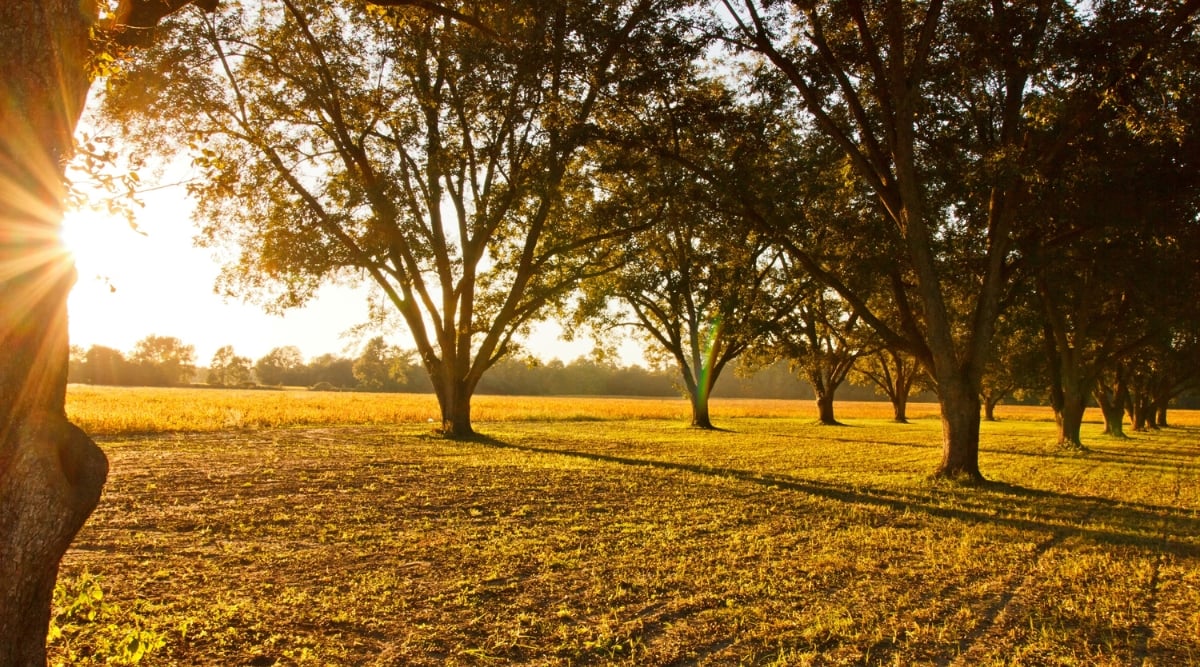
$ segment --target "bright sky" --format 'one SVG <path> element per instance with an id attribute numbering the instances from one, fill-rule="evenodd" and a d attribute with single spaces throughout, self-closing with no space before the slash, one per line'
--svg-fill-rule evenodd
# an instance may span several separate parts
<path id="1" fill-rule="evenodd" d="M 197 365 L 207 365 L 218 347 L 231 343 L 238 354 L 256 360 L 275 347 L 294 344 L 309 358 L 328 352 L 352 357 L 364 341 L 344 336 L 348 329 L 367 320 L 365 290 L 326 286 L 315 301 L 282 317 L 267 314 L 258 306 L 220 297 L 212 289 L 220 267 L 210 250 L 194 247 L 195 226 L 190 217 L 191 207 L 181 186 L 157 190 L 144 196 L 146 207 L 137 211 L 138 234 L 124 220 L 90 212 L 71 213 L 64 222 L 63 240 L 75 254 L 79 278 L 69 300 L 70 343 L 87 348 L 96 343 L 129 353 L 139 339 L 151 334 L 173 336 L 195 346 Z M 557 325 L 542 325 L 527 346 L 544 361 L 556 358 L 568 362 L 593 350 L 591 341 L 562 342 Z M 414 347 L 406 331 L 384 336 L 401 347 Z M 623 350 L 626 363 L 641 362 L 635 345 Z"/>

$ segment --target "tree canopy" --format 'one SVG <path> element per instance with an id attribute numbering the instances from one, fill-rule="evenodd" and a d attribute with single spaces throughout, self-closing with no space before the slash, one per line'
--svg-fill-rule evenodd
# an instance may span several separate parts
<path id="1" fill-rule="evenodd" d="M 277 309 L 300 305 L 326 280 L 367 278 L 402 317 L 442 405 L 445 432 L 470 435 L 470 397 L 485 370 L 514 349 L 513 339 L 589 275 L 608 270 L 597 243 L 630 231 L 577 213 L 598 196 L 581 153 L 592 136 L 591 126 L 621 114 L 663 64 L 686 50 L 668 35 L 667 1 L 569 3 L 549 12 L 539 3 L 481 3 L 477 9 L 504 39 L 490 39 L 448 18 L 409 10 L 284 0 L 223 9 L 214 15 L 181 15 L 161 43 L 145 51 L 116 83 L 108 112 L 125 123 L 128 140 L 161 153 L 188 145 L 204 178 L 192 188 L 207 245 L 232 244 L 238 255 L 221 277 L 226 292 L 255 295 Z"/>
<path id="2" fill-rule="evenodd" d="M 996 336 L 1028 338 L 1036 318 L 1001 315 L 1041 283 L 1045 364 L 1069 436 L 1100 376 L 1150 343 L 1168 325 L 1152 315 L 1174 307 L 1138 295 L 1139 315 L 1109 309 L 1093 286 L 1075 294 L 1072 281 L 1091 274 L 1081 267 L 1141 263 L 1194 221 L 1194 74 L 1196 5 L 1098 3 L 1085 7 L 1042 1 L 984 6 L 969 2 L 800 4 L 725 0 L 718 2 L 454 3 L 431 13 L 400 6 L 277 1 L 183 15 L 112 83 L 109 111 L 136 146 L 164 153 L 185 150 L 203 176 L 194 186 L 204 243 L 234 249 L 220 287 L 282 309 L 300 304 L 328 280 L 366 280 L 378 289 L 380 320 L 399 313 L 442 405 L 444 432 L 470 435 L 469 398 L 488 369 L 518 350 L 514 341 L 536 320 L 563 309 L 585 285 L 592 303 L 624 296 L 634 317 L 673 356 L 694 396 L 706 395 L 701 381 L 741 352 L 744 342 L 708 345 L 737 328 L 717 285 L 753 290 L 757 275 L 770 278 L 770 319 L 797 332 L 848 325 L 873 331 L 870 342 L 839 345 L 852 355 L 817 374 L 833 387 L 868 346 L 899 365 L 883 374 L 899 410 L 918 372 L 900 360 L 915 359 L 940 399 L 945 424 L 941 475 L 978 480 L 979 411 L 1006 393 L 999 358 L 1015 353 Z M 1071 362 L 1084 316 L 1122 323 L 1124 343 L 1084 364 Z M 786 257 L 787 276 L 759 272 L 766 257 Z M 754 270 L 717 278 L 740 251 Z"/>

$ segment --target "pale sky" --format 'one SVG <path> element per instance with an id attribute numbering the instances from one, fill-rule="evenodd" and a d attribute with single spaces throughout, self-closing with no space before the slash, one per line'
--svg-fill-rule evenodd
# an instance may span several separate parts
<path id="1" fill-rule="evenodd" d="M 75 254 L 79 278 L 69 300 L 70 343 L 87 348 L 96 343 L 129 353 L 138 340 L 150 334 L 173 336 L 195 346 L 197 365 L 207 365 L 218 347 L 231 343 L 238 354 L 256 360 L 276 346 L 297 345 L 307 359 L 327 352 L 352 357 L 364 341 L 343 336 L 348 329 L 367 320 L 366 291 L 329 285 L 305 308 L 288 312 L 284 317 L 266 314 L 259 306 L 217 296 L 212 289 L 220 268 L 211 250 L 195 247 L 192 240 L 196 230 L 183 186 L 160 189 L 146 195 L 136 218 L 141 234 L 132 230 L 124 220 L 89 212 L 69 213 L 64 223 L 64 241 Z M 556 357 L 566 362 L 590 353 L 594 344 L 589 340 L 562 342 L 557 325 L 542 325 L 527 347 L 546 362 Z M 621 349 L 625 363 L 642 363 L 636 343 Z M 391 342 L 407 348 L 414 346 L 405 331 L 384 336 Z"/>

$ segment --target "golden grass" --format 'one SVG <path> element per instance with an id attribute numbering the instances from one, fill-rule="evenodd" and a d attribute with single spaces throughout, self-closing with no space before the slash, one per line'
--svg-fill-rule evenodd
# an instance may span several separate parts
<path id="1" fill-rule="evenodd" d="M 1053 445 L 1053 424 L 1043 410 L 1000 411 L 1003 422 L 983 424 L 981 464 L 992 483 L 969 489 L 926 479 L 940 456 L 940 421 L 926 417 L 904 426 L 840 405 L 847 427 L 815 426 L 812 411 L 780 415 L 777 402 L 720 402 L 715 414 L 725 432 L 691 430 L 672 401 L 533 399 L 480 399 L 525 420 L 479 419 L 487 440 L 459 444 L 431 436 L 422 419 L 387 426 L 314 426 L 101 438 L 113 466 L 104 500 L 64 561 L 60 601 L 80 600 L 98 576 L 107 606 L 91 623 L 60 610 L 52 661 L 67 664 L 121 664 L 117 649 L 135 635 L 155 647 L 143 665 L 958 665 L 1192 665 L 1200 663 L 1200 434 L 1195 413 L 1171 413 L 1179 427 L 1120 441 L 1102 437 L 1096 422 L 1085 425 L 1086 453 L 1061 451 Z M 343 406 L 387 397 L 332 395 L 313 399 Z M 616 418 L 622 409 L 653 418 Z"/>
<path id="2" fill-rule="evenodd" d="M 191 388 L 130 388 L 69 385 L 67 408 L 70 418 L 87 432 L 95 435 L 140 434 L 167 432 L 208 432 L 241 429 L 351 425 L 386 425 L 431 423 L 440 419 L 437 404 L 433 395 L 338 392 L 235 390 Z M 656 419 L 689 420 L 690 404 L 681 399 L 610 397 L 521 397 L 478 395 L 473 401 L 473 419 L 478 423 L 517 421 L 576 421 L 630 419 Z M 756 399 L 715 399 L 710 403 L 714 421 L 754 418 L 816 419 L 816 409 L 811 401 Z M 836 409 L 840 419 L 890 419 L 892 407 L 885 402 L 837 402 Z M 1053 415 L 1045 407 L 999 406 L 997 416 L 1006 420 L 1049 420 Z M 910 419 L 937 418 L 937 404 L 911 403 L 908 411 Z M 1182 425 L 1200 421 L 1180 411 Z"/>

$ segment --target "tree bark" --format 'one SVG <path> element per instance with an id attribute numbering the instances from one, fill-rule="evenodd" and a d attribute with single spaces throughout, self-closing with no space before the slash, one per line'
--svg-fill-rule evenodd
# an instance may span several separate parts
<path id="1" fill-rule="evenodd" d="M 61 558 L 98 501 L 108 468 L 104 455 L 85 434 L 66 420 L 65 396 L 68 355 L 66 300 L 75 277 L 73 266 L 58 239 L 62 213 L 64 164 L 72 152 L 74 130 L 88 89 L 88 30 L 95 16 L 95 7 L 75 0 L 9 0 L 0 4 L 0 313 L 0 477 L 0 665 L 43 665 L 51 599 Z"/>
<path id="2" fill-rule="evenodd" d="M 937 384 L 943 427 L 943 458 L 934 476 L 974 483 L 984 482 L 978 463 L 980 424 L 980 403 L 977 391 L 972 391 L 967 380 L 963 378 L 958 381 L 942 381 Z"/>
<path id="3" fill-rule="evenodd" d="M 1094 395 L 1103 415 L 1105 426 L 1104 435 L 1121 439 L 1127 438 L 1124 429 L 1125 406 L 1129 400 L 1129 390 L 1125 370 L 1118 364 L 1110 374 L 1103 374 L 1097 380 Z M 1112 379 L 1112 385 L 1108 384 L 1108 378 Z"/>
<path id="4" fill-rule="evenodd" d="M 472 391 L 467 382 L 450 377 L 436 383 L 437 388 L 436 392 L 441 413 L 441 427 L 439 431 L 442 435 L 452 439 L 468 439 L 476 435 L 471 422 L 471 405 Z"/>
<path id="5" fill-rule="evenodd" d="M 908 424 L 906 413 L 907 401 L 907 392 L 904 392 L 902 395 L 898 393 L 891 398 L 891 403 L 893 408 L 894 418 L 894 422 Z"/>
<path id="6" fill-rule="evenodd" d="M 984 420 L 991 422 L 995 422 L 996 420 L 994 413 L 995 407 L 1000 399 L 988 396 L 984 401 Z"/>
<path id="7" fill-rule="evenodd" d="M 1056 406 L 1055 417 L 1058 433 L 1057 444 L 1062 447 L 1077 449 L 1083 449 L 1080 432 L 1083 416 L 1086 409 L 1086 396 L 1078 392 L 1072 391 L 1067 391 L 1064 396 L 1064 400 L 1061 406 Z"/>
<path id="8" fill-rule="evenodd" d="M 45 664 L 45 640 L 50 617 L 50 607 L 60 560 L 78 531 L 97 504 L 107 472 L 107 461 L 104 455 L 82 431 L 69 423 L 61 413 L 30 414 L 5 435 L 5 463 L 0 478 L 0 578 L 0 665 L 32 666 Z"/>
<path id="9" fill-rule="evenodd" d="M 1168 404 L 1167 402 L 1163 402 L 1155 407 L 1155 426 L 1160 429 L 1169 427 L 1167 416 Z"/>
<path id="10" fill-rule="evenodd" d="M 818 423 L 825 425 L 843 425 L 835 418 L 834 407 L 834 392 L 826 390 L 816 393 L 816 398 L 815 400 L 818 411 Z"/>
<path id="11" fill-rule="evenodd" d="M 697 392 L 690 396 L 692 408 L 692 417 L 691 426 L 696 428 L 709 429 L 714 429 L 710 416 L 709 403 L 706 396 L 702 396 Z"/>
<path id="12" fill-rule="evenodd" d="M 1136 432 L 1145 432 L 1156 428 L 1155 419 L 1155 412 L 1153 402 L 1146 392 L 1142 391 L 1137 391 L 1132 394 L 1130 405 L 1130 410 L 1132 425 L 1132 430 Z"/>
<path id="13" fill-rule="evenodd" d="M 692 416 L 691 427 L 715 430 L 710 418 L 709 405 L 711 394 L 722 368 L 723 364 L 714 365 L 714 359 L 702 359 L 697 349 L 690 366 L 677 349 L 677 360 L 684 384 L 692 409 Z"/>
<path id="14" fill-rule="evenodd" d="M 1116 438 L 1123 439 L 1128 437 L 1124 432 L 1124 419 L 1125 413 L 1123 408 L 1119 405 L 1102 405 L 1101 408 L 1105 424 L 1104 435 Z"/>

